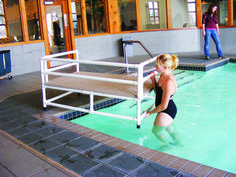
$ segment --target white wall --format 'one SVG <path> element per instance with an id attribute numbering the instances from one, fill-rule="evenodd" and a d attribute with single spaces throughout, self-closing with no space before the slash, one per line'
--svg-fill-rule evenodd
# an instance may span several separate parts
<path id="1" fill-rule="evenodd" d="M 167 52 L 172 53 L 177 52 L 181 52 L 200 51 L 200 38 L 198 29 L 189 29 L 187 30 L 173 30 L 149 32 L 130 33 L 124 34 L 118 34 L 99 36 L 95 36 L 83 38 L 75 38 L 76 47 L 79 51 L 81 60 L 82 59 L 96 60 L 98 59 L 114 57 L 121 56 L 122 51 L 122 47 L 121 38 L 124 37 L 131 37 L 135 40 L 142 42 L 145 47 L 153 54 L 155 54 Z M 133 44 L 133 51 L 134 55 L 142 55 L 147 54 L 144 49 L 143 49 L 137 44 Z"/>
<path id="2" fill-rule="evenodd" d="M 40 43 L 28 44 L 24 45 L 20 45 L 8 47 L 2 47 L 0 50 L 1 51 L 9 50 L 10 51 L 11 61 L 11 73 L 14 77 L 14 75 L 19 75 L 32 72 L 39 71 L 40 71 L 40 57 L 44 56 L 45 54 L 45 50 L 44 43 L 42 42 Z"/>

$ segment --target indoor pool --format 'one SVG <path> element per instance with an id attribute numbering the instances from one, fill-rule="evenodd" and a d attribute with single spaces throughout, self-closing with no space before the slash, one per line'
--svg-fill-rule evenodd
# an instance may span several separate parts
<path id="1" fill-rule="evenodd" d="M 175 76 L 178 80 L 178 86 L 182 82 L 184 75 L 194 78 L 189 82 L 178 87 L 178 90 L 174 97 L 178 110 L 174 125 L 176 129 L 179 133 L 182 141 L 183 146 L 170 145 L 164 149 L 161 143 L 152 133 L 151 131 L 155 117 L 154 115 L 142 120 L 141 127 L 140 129 L 136 129 L 136 122 L 133 121 L 96 115 L 91 114 L 72 120 L 73 122 L 127 141 L 183 158 L 227 171 L 236 173 L 236 154 L 235 150 L 236 144 L 235 128 L 236 122 L 236 96 L 235 92 L 236 84 L 236 64 L 230 63 L 207 72 L 193 71 L 186 71 Z M 136 107 L 133 101 L 125 101 L 114 106 L 102 109 L 105 112 L 120 112 L 120 114 L 129 115 L 136 114 Z M 154 100 L 143 100 L 142 109 L 144 110 L 154 103 Z"/>

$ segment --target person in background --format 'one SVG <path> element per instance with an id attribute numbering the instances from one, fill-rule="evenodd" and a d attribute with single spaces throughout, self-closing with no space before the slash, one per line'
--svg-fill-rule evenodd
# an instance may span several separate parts
<path id="1" fill-rule="evenodd" d="M 222 51 L 219 36 L 219 26 L 216 14 L 217 8 L 217 7 L 214 3 L 210 5 L 207 11 L 207 12 L 204 13 L 202 19 L 202 35 L 203 35 L 205 39 L 204 50 L 205 57 L 208 61 L 210 58 L 209 51 L 210 39 L 212 38 L 216 46 L 216 48 L 219 59 L 223 59 L 225 57 Z"/>
<path id="2" fill-rule="evenodd" d="M 165 145 L 169 144 L 168 143 L 168 137 L 165 136 L 166 132 L 171 136 L 174 141 L 175 146 L 176 145 L 180 144 L 180 143 L 177 132 L 175 130 L 172 125 L 173 122 L 177 112 L 177 108 L 172 98 L 175 93 L 177 89 L 177 83 L 175 78 L 172 72 L 177 67 L 179 60 L 177 56 L 175 55 L 166 54 L 162 54 L 157 57 L 155 67 L 158 73 L 160 73 L 160 77 L 159 77 L 158 81 L 156 81 L 155 74 L 151 73 L 152 74 L 151 78 L 156 95 L 155 104 L 155 108 L 150 111 L 150 109 L 149 108 L 146 112 L 144 117 L 147 117 L 151 115 L 151 114 L 158 113 L 154 122 L 154 125 L 152 131 L 155 136 Z"/>

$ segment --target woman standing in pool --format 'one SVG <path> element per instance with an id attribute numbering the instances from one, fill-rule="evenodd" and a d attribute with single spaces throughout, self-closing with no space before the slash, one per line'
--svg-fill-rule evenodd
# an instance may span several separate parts
<path id="1" fill-rule="evenodd" d="M 219 37 L 219 27 L 217 17 L 216 15 L 217 7 L 214 3 L 210 5 L 207 11 L 207 12 L 204 13 L 202 19 L 202 35 L 203 35 L 205 39 L 204 50 L 205 58 L 209 60 L 210 58 L 209 51 L 210 39 L 212 38 L 215 43 L 217 52 L 219 59 L 220 59 L 224 58 L 223 51 L 222 53 Z"/>
<path id="2" fill-rule="evenodd" d="M 156 62 L 155 68 L 160 74 L 159 80 L 157 82 L 154 73 L 151 78 L 156 95 L 155 106 L 156 106 L 153 110 L 149 112 L 148 110 L 145 117 L 147 117 L 151 115 L 151 114 L 158 113 L 154 122 L 154 125 L 152 131 L 156 137 L 160 140 L 165 144 L 167 144 L 167 137 L 165 137 L 165 130 L 173 139 L 175 144 L 179 143 L 178 142 L 178 136 L 172 125 L 173 122 L 177 112 L 177 109 L 175 104 L 172 98 L 175 93 L 177 89 L 177 83 L 175 78 L 172 72 L 177 66 L 179 61 L 177 56 L 175 55 L 163 54 L 157 57 Z"/>

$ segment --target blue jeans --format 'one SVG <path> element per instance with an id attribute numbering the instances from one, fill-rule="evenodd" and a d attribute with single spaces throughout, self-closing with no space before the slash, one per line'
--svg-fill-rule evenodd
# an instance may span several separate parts
<path id="1" fill-rule="evenodd" d="M 204 52 L 206 57 L 209 57 L 209 52 L 210 38 L 212 38 L 216 46 L 217 53 L 219 57 L 222 57 L 223 55 L 221 48 L 221 46 L 220 42 L 219 37 L 216 30 L 205 29 L 207 30 L 205 30 L 206 32 L 205 39 Z"/>

